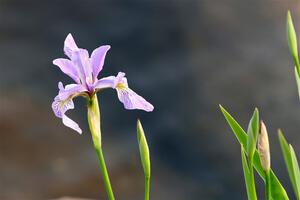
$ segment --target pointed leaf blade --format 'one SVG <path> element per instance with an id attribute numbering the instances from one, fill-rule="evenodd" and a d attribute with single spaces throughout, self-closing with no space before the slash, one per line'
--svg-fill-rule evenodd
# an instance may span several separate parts
<path id="1" fill-rule="evenodd" d="M 225 118 L 232 130 L 241 145 L 245 148 L 247 147 L 247 135 L 246 133 L 241 127 L 238 123 L 228 112 L 225 108 L 220 105 L 220 108 Z M 289 199 L 287 194 L 285 190 L 276 176 L 272 170 L 270 170 L 270 178 L 272 191 L 272 198 L 278 200 L 287 200 Z M 253 165 L 256 170 L 262 179 L 265 181 L 265 174 L 260 162 L 259 155 L 256 149 L 254 154 L 253 161 Z"/>
<path id="2" fill-rule="evenodd" d="M 299 167 L 296 155 L 292 146 L 290 144 L 289 146 L 291 155 L 292 163 L 293 167 L 294 177 L 296 188 L 297 188 L 295 192 L 297 197 L 298 197 L 299 200 L 300 192 L 300 174 Z"/>

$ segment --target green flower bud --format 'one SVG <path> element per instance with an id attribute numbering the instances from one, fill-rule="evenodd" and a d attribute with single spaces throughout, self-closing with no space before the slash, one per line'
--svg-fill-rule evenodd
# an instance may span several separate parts
<path id="1" fill-rule="evenodd" d="M 144 172 L 146 178 L 150 178 L 150 157 L 149 150 L 146 138 L 144 132 L 143 128 L 140 121 L 138 119 L 137 121 L 137 135 L 139 146 L 141 160 Z"/>
<path id="2" fill-rule="evenodd" d="M 98 102 L 97 96 L 95 93 L 88 101 L 87 107 L 88 109 L 88 122 L 92 137 L 95 148 L 97 149 L 101 148 L 101 138 L 100 119 L 100 114 Z"/>

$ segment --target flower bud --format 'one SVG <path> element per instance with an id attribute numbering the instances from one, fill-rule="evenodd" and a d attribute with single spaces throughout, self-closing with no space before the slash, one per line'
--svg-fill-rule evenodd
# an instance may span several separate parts
<path id="1" fill-rule="evenodd" d="M 260 160 L 262 167 L 265 171 L 269 171 L 270 169 L 270 152 L 268 136 L 267 130 L 265 125 L 262 120 L 260 123 L 260 129 L 258 139 L 258 151 L 260 159 Z"/>
<path id="2" fill-rule="evenodd" d="M 87 107 L 88 109 L 88 115 L 87 113 L 89 127 L 91 132 L 92 137 L 95 148 L 97 149 L 101 148 L 101 138 L 100 119 L 100 114 L 98 102 L 97 96 L 95 93 L 88 101 Z"/>
<path id="3" fill-rule="evenodd" d="M 137 124 L 137 135 L 139 146 L 141 160 L 144 172 L 144 174 L 146 178 L 150 178 L 150 157 L 149 150 L 146 138 L 144 132 L 143 128 L 140 121 L 138 119 Z"/>

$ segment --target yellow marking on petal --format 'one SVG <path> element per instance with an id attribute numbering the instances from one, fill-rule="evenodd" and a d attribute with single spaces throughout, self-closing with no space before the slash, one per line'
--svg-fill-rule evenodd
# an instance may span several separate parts
<path id="1" fill-rule="evenodd" d="M 128 87 L 123 83 L 118 83 L 116 86 L 116 88 L 122 90 L 123 89 L 127 89 Z"/>

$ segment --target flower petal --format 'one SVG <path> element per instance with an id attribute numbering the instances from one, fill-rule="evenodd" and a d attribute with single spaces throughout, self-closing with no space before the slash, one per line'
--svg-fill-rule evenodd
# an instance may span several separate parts
<path id="1" fill-rule="evenodd" d="M 102 69 L 104 64 L 105 57 L 107 53 L 110 48 L 110 46 L 108 45 L 103 45 L 105 46 L 101 46 L 94 50 L 91 55 L 91 62 L 93 73 L 93 77 L 95 81 L 99 73 Z"/>
<path id="2" fill-rule="evenodd" d="M 88 52 L 86 49 L 81 49 L 81 48 L 77 50 L 79 51 L 74 51 L 72 55 L 72 60 L 75 65 L 77 68 L 79 75 L 80 73 L 80 78 L 82 81 L 83 82 L 89 84 L 87 85 L 91 85 L 93 83 L 92 70 L 91 64 Z"/>
<path id="3" fill-rule="evenodd" d="M 134 109 L 138 109 L 143 110 L 149 112 L 153 111 L 154 108 L 153 105 L 148 102 L 142 97 L 129 88 L 123 88 L 119 89 L 117 86 L 117 91 L 119 100 L 122 102 L 125 108 L 130 110 Z"/>
<path id="4" fill-rule="evenodd" d="M 82 134 L 82 131 L 77 123 L 65 115 L 62 117 L 63 124 L 68 127 L 76 131 L 80 134 Z"/>
<path id="5" fill-rule="evenodd" d="M 77 71 L 71 60 L 66 59 L 62 58 L 57 59 L 53 60 L 53 64 L 59 67 L 63 73 L 67 74 L 70 77 L 77 83 L 80 83 L 80 79 L 79 79 Z"/>
<path id="6" fill-rule="evenodd" d="M 102 90 L 100 89 L 111 88 L 115 88 L 115 83 L 116 77 L 114 76 L 110 76 L 108 77 L 102 78 L 96 82 L 95 87 L 95 89 Z"/>
<path id="7" fill-rule="evenodd" d="M 60 89 L 59 93 L 55 98 L 53 103 L 52 104 L 52 109 L 54 113 L 57 117 L 62 118 L 63 122 L 66 126 L 71 128 L 75 130 L 81 134 L 81 130 L 77 124 L 72 120 L 65 115 L 66 112 L 71 109 L 74 109 L 74 104 L 72 100 L 75 96 L 81 95 L 82 93 L 86 91 L 86 90 L 82 85 L 76 84 L 72 84 L 68 85 L 64 88 L 61 82 L 58 85 L 59 89 Z"/>
<path id="8" fill-rule="evenodd" d="M 73 52 L 78 50 L 78 47 L 75 42 L 73 36 L 69 33 L 66 38 L 64 42 L 64 52 L 70 59 L 72 56 L 72 54 Z"/>
<path id="9" fill-rule="evenodd" d="M 98 81 L 95 86 L 96 89 L 99 90 L 106 88 L 113 88 L 117 90 L 118 97 L 121 102 L 123 103 L 125 108 L 130 110 L 134 109 L 138 109 L 143 110 L 149 112 L 153 111 L 154 108 L 153 105 L 148 102 L 142 97 L 136 93 L 128 87 L 127 78 L 125 77 L 125 73 L 121 72 L 119 72 L 117 76 L 111 76 L 103 78 L 99 80 Z"/>

